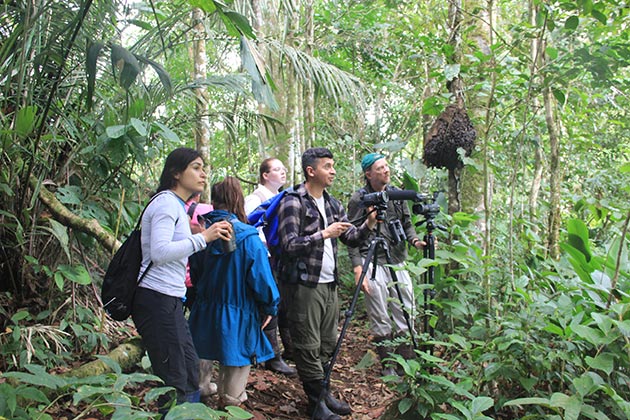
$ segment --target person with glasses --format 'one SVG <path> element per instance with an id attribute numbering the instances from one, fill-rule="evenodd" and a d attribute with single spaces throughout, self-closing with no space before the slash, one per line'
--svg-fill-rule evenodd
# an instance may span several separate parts
<path id="1" fill-rule="evenodd" d="M 259 170 L 259 184 L 252 194 L 245 197 L 245 213 L 249 214 L 257 208 L 265 201 L 275 196 L 286 182 L 287 169 L 279 159 L 271 157 L 262 161 Z M 291 357 L 292 349 L 292 344 L 290 336 L 288 322 L 286 318 L 286 309 L 281 300 L 278 314 L 265 328 L 264 332 L 271 344 L 275 353 L 275 357 L 264 364 L 266 369 L 288 376 L 295 376 L 297 373 L 296 369 L 290 366 L 284 361 L 282 353 L 280 351 L 278 340 L 278 330 L 279 330 L 284 350 L 284 357 Z M 259 235 L 262 241 L 266 244 L 266 239 L 261 227 L 259 229 Z"/>

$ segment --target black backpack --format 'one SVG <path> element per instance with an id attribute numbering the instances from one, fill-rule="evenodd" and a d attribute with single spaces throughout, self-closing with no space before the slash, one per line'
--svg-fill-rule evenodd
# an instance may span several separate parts
<path id="1" fill-rule="evenodd" d="M 103 280 L 101 291 L 101 300 L 105 311 L 111 318 L 118 321 L 122 321 L 128 318 L 131 313 L 133 300 L 137 287 L 152 266 L 152 260 L 139 278 L 138 276 L 140 271 L 142 259 L 141 238 L 141 232 L 140 227 L 143 214 L 150 203 L 160 194 L 156 194 L 151 199 L 142 212 L 134 229 L 113 256 L 109 264 Z"/>

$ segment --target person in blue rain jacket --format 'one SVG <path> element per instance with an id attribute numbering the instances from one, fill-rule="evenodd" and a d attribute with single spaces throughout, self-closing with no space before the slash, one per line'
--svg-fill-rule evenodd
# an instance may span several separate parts
<path id="1" fill-rule="evenodd" d="M 227 219 L 232 223 L 236 244 L 235 250 L 229 252 L 225 249 L 226 241 L 217 240 L 209 244 L 205 250 L 190 257 L 191 280 L 196 290 L 196 298 L 191 310 L 189 321 L 190 329 L 195 347 L 200 358 L 218 361 L 220 366 L 217 381 L 220 405 L 239 405 L 248 398 L 245 389 L 251 365 L 273 359 L 274 352 L 262 329 L 276 313 L 280 298 L 268 260 L 267 251 L 255 228 L 246 223 L 243 194 L 238 179 L 227 176 L 224 181 L 214 184 L 211 191 L 212 203 L 215 210 L 205 215 L 208 225 Z"/>

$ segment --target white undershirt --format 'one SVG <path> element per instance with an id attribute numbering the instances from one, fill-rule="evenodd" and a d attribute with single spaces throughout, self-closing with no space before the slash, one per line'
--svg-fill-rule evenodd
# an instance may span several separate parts
<path id="1" fill-rule="evenodd" d="M 319 283 L 327 283 L 334 282 L 335 278 L 334 277 L 335 262 L 333 252 L 332 240 L 330 238 L 324 240 L 324 250 L 322 262 L 322 266 L 319 279 Z M 318 198 L 313 197 L 324 223 L 324 227 L 328 227 L 328 223 L 326 215 L 324 197 L 322 196 Z"/>

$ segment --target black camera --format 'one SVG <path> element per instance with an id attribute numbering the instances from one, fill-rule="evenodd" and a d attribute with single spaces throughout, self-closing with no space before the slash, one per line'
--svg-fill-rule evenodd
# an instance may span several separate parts
<path id="1" fill-rule="evenodd" d="M 418 196 L 419 200 L 412 205 L 412 211 L 414 214 L 421 215 L 425 216 L 425 218 L 430 219 L 434 217 L 439 214 L 440 210 L 440 206 L 436 202 L 439 192 L 435 192 L 432 197 L 425 194 L 419 194 Z"/>
<path id="2" fill-rule="evenodd" d="M 384 207 L 386 208 L 389 198 L 387 191 L 380 191 L 382 192 L 364 193 L 361 196 L 361 202 L 364 207 L 368 207 L 373 206 L 381 208 Z"/>

